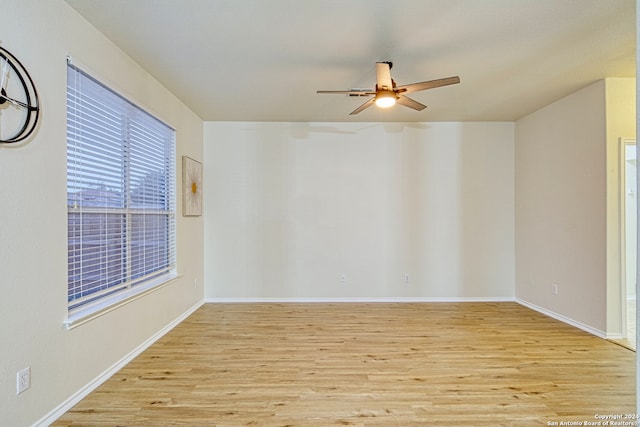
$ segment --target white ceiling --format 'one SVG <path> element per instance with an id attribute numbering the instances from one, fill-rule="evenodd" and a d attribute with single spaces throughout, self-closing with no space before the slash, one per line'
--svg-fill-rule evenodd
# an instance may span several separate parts
<path id="1" fill-rule="evenodd" d="M 604 77 L 635 77 L 635 0 L 134 0 L 65 0 L 206 121 L 293 121 L 316 122 L 355 121 L 513 121 Z M 372 107 L 353 117 L 348 114 L 365 100 L 341 95 L 316 94 L 316 90 L 345 90 L 353 88 L 372 88 L 375 84 L 375 61 L 393 60 L 392 76 L 399 85 L 457 75 L 462 83 L 410 95 L 429 107 L 421 112 L 398 106 L 386 111 Z"/>

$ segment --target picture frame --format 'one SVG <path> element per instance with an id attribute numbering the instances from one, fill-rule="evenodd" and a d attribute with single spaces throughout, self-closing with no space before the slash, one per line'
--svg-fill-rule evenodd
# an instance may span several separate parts
<path id="1" fill-rule="evenodd" d="M 202 168 L 202 163 L 187 156 L 183 156 L 182 159 L 183 203 L 183 216 L 202 216 L 202 177 L 203 173 Z"/>

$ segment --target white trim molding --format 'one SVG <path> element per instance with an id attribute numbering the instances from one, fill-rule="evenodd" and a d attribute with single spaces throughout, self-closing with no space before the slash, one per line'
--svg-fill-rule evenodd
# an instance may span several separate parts
<path id="1" fill-rule="evenodd" d="M 51 424 L 83 399 L 136 357 L 179 324 L 204 304 L 204 300 L 201 300 L 152 336 L 138 346 L 113 365 L 107 369 L 63 402 L 34 424 L 33 427 L 45 427 Z"/>
<path id="2" fill-rule="evenodd" d="M 285 297 L 252 298 L 240 297 L 229 298 L 224 297 L 205 298 L 205 303 L 424 303 L 447 302 L 515 302 L 514 297 L 307 297 L 303 298 Z"/>
<path id="3" fill-rule="evenodd" d="M 537 305 L 521 299 L 515 298 L 516 302 L 524 306 L 547 316 L 553 318 L 569 325 L 580 329 L 591 334 L 599 337 L 605 339 L 616 339 L 612 336 L 608 336 L 605 332 L 575 320 L 563 315 L 544 308 Z"/>

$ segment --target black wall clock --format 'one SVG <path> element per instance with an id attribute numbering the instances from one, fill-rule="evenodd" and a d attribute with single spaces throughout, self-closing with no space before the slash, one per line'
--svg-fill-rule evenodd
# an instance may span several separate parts
<path id="1" fill-rule="evenodd" d="M 32 134 L 36 127 L 40 112 L 38 95 L 33 81 L 25 68 L 13 55 L 0 46 L 0 143 L 16 143 L 24 140 Z"/>

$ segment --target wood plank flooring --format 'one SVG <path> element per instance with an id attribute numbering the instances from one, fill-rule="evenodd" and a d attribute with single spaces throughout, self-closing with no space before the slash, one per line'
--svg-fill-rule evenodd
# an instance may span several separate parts
<path id="1" fill-rule="evenodd" d="M 54 426 L 510 426 L 546 426 L 563 421 L 598 421 L 596 414 L 635 414 L 635 353 L 617 345 L 547 317 L 515 303 L 477 303 L 315 304 L 206 304 L 55 422 Z"/>

